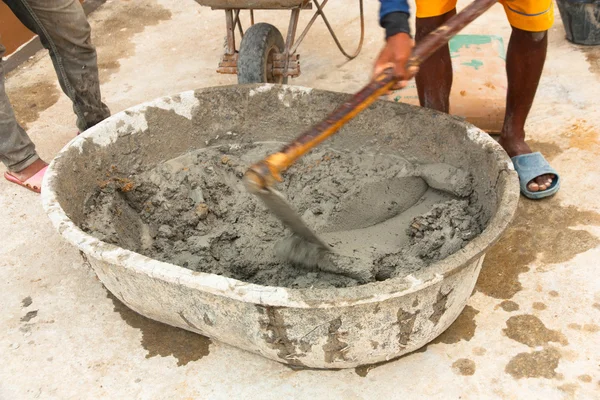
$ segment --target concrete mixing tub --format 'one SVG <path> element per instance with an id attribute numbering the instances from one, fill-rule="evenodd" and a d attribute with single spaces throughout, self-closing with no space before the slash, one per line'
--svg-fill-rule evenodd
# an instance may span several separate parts
<path id="1" fill-rule="evenodd" d="M 262 85 L 211 88 L 187 92 L 149 102 L 117 114 L 76 138 L 59 153 L 46 174 L 42 196 L 45 209 L 61 235 L 83 253 L 104 285 L 127 306 L 146 317 L 198 333 L 284 363 L 315 368 L 344 368 L 389 360 L 421 347 L 443 332 L 461 313 L 475 285 L 486 251 L 505 230 L 515 211 L 518 200 L 518 180 L 510 161 L 497 143 L 478 129 L 458 119 L 416 107 L 380 101 L 375 104 L 342 129 L 328 144 L 334 148 L 354 150 L 361 148 L 377 152 L 398 154 L 411 160 L 426 163 L 446 163 L 471 172 L 475 183 L 475 198 L 480 202 L 489 221 L 484 232 L 455 254 L 405 278 L 398 278 L 351 288 L 327 289 L 293 289 L 255 285 L 213 274 L 201 273 L 150 258 L 101 241 L 83 232 L 79 227 L 84 217 L 84 204 L 108 172 L 125 177 L 197 148 L 235 141 L 231 131 L 254 141 L 287 141 L 321 119 L 349 95 L 303 88 Z"/>

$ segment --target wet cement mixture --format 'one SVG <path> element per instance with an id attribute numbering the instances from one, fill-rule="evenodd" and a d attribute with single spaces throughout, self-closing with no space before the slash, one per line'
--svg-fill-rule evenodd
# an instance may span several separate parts
<path id="1" fill-rule="evenodd" d="M 346 287 L 408 275 L 459 250 L 485 227 L 480 207 L 471 200 L 471 177 L 463 171 L 444 164 L 426 165 L 413 164 L 397 156 L 354 152 L 343 152 L 322 147 L 306 155 L 285 173 L 284 181 L 278 188 L 306 221 L 332 248 L 310 269 L 303 263 L 292 263 L 280 254 L 283 243 L 290 244 L 290 233 L 274 215 L 254 196 L 246 191 L 241 179 L 248 166 L 280 148 L 281 142 L 231 144 L 197 150 L 160 164 L 149 170 L 127 178 L 113 178 L 100 183 L 98 189 L 86 201 L 84 230 L 103 241 L 196 271 L 214 273 L 257 284 L 298 288 Z"/>

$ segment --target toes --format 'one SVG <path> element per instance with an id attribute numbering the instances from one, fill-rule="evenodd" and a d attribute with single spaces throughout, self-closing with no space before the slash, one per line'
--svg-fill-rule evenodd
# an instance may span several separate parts
<path id="1" fill-rule="evenodd" d="M 544 184 L 547 187 L 545 188 L 550 188 L 551 184 L 552 186 L 553 181 L 555 178 L 555 176 L 551 174 L 547 174 L 542 176 Z"/>
<path id="2" fill-rule="evenodd" d="M 546 190 L 547 186 L 547 179 L 544 177 L 546 176 L 541 176 L 537 178 L 536 177 L 536 182 L 537 182 L 539 187 L 539 191 L 541 191 Z"/>
<path id="3" fill-rule="evenodd" d="M 528 183 L 528 189 L 533 192 L 548 190 L 551 186 L 555 177 L 553 174 L 546 174 L 538 177 Z"/>
<path id="4" fill-rule="evenodd" d="M 528 190 L 533 191 L 531 192 L 536 192 L 540 190 L 538 183 L 534 182 L 536 181 L 532 181 L 528 183 Z"/>

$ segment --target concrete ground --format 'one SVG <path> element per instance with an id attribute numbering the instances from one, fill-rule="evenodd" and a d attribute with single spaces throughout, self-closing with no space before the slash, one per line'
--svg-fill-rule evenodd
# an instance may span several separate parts
<path id="1" fill-rule="evenodd" d="M 38 196 L 0 179 L 1 282 L 0 313 L 0 399 L 156 398 L 257 399 L 302 398 L 384 399 L 407 398 L 473 399 L 492 398 L 592 399 L 600 397 L 600 281 L 597 277 L 600 255 L 600 110 L 597 106 L 600 77 L 600 51 L 568 44 L 559 16 L 550 33 L 550 47 L 545 71 L 527 128 L 531 145 L 544 153 L 562 177 L 562 189 L 555 198 L 539 202 L 521 200 L 515 221 L 502 240 L 488 253 L 477 287 L 462 315 L 444 334 L 424 349 L 389 363 L 340 371 L 295 371 L 277 363 L 188 332 L 153 322 L 132 312 L 110 296 L 73 247 L 62 241 L 43 212 Z M 110 1 L 89 16 L 99 54 L 103 96 L 114 113 L 149 99 L 194 88 L 235 83 L 235 78 L 214 73 L 223 46 L 224 20 L 222 13 L 198 6 L 194 1 L 156 0 Z M 15 110 L 44 157 L 48 160 L 77 133 L 70 103 L 60 90 L 48 56 L 41 52 L 8 76 L 7 85 Z M 378 1 L 370 0 L 365 3 L 367 37 L 362 55 L 347 63 L 328 36 L 322 22 L 318 22 L 301 47 L 303 75 L 292 83 L 353 93 L 368 80 L 372 62 L 382 44 L 382 32 L 377 26 Z M 328 5 L 331 22 L 339 27 L 342 42 L 350 44 L 357 37 L 358 7 L 349 2 L 333 1 Z M 507 44 L 510 29 L 498 5 L 466 32 L 502 35 Z M 285 31 L 287 13 L 262 12 L 257 19 L 273 22 Z"/>

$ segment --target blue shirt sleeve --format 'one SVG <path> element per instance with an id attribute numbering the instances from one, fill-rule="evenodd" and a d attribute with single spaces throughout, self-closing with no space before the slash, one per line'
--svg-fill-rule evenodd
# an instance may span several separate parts
<path id="1" fill-rule="evenodd" d="M 402 12 L 406 13 L 410 15 L 408 0 L 380 0 L 380 11 L 379 18 L 380 22 L 385 15 L 395 12 Z"/>

